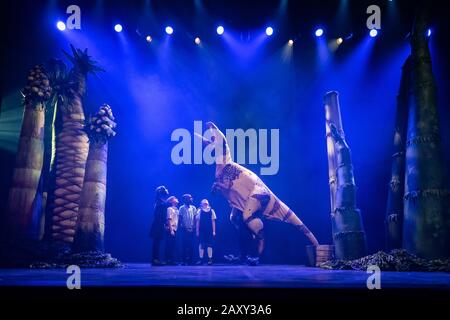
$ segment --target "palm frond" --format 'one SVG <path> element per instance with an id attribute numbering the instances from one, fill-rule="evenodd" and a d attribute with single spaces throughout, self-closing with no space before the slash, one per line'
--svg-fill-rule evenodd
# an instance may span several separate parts
<path id="1" fill-rule="evenodd" d="M 73 86 L 73 83 L 68 73 L 66 64 L 62 61 L 58 59 L 50 59 L 47 63 L 46 67 L 48 71 L 47 72 L 51 88 L 52 86 L 52 92 L 53 96 L 51 100 L 52 105 L 54 105 L 60 100 L 67 96 L 70 90 Z"/>
<path id="2" fill-rule="evenodd" d="M 73 54 L 69 54 L 63 50 L 64 54 L 73 65 L 77 69 L 83 73 L 88 74 L 86 73 L 91 73 L 104 72 L 105 70 L 101 68 L 95 60 L 93 60 L 91 56 L 89 56 L 87 47 L 83 50 L 75 48 L 73 45 L 69 45 Z"/>

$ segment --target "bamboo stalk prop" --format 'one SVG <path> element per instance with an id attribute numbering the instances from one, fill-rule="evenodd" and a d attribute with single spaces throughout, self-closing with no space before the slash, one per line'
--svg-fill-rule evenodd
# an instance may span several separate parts
<path id="1" fill-rule="evenodd" d="M 85 167 L 89 148 L 87 135 L 84 129 L 84 122 L 85 118 L 83 108 L 82 99 L 86 91 L 87 74 L 102 70 L 91 59 L 86 50 L 82 51 L 71 46 L 72 51 L 72 55 L 65 53 L 74 66 L 70 74 L 71 82 L 73 83 L 72 87 L 68 90 L 67 99 L 61 106 L 62 116 L 62 128 L 57 136 L 56 151 L 56 171 L 53 212 L 52 221 L 52 238 L 57 241 L 69 244 L 73 242 L 73 238 L 75 234 L 76 223 L 79 207 L 79 200 L 82 188 L 85 171 Z"/>
<path id="2" fill-rule="evenodd" d="M 437 107 L 436 87 L 432 70 L 431 59 L 426 36 L 427 24 L 425 14 L 422 10 L 414 24 L 411 41 L 412 73 L 412 87 L 409 103 L 409 115 L 406 148 L 406 165 L 404 206 L 403 243 L 405 249 L 412 253 L 427 259 L 450 257 L 450 193 L 447 186 L 446 169 L 443 157 L 440 134 L 440 128 Z"/>
<path id="3" fill-rule="evenodd" d="M 43 163 L 44 149 L 44 141 L 45 101 L 49 99 L 51 95 L 51 89 L 48 78 L 42 66 L 36 66 L 29 72 L 27 85 L 23 91 L 25 107 L 17 154 L 15 167 L 8 200 L 8 230 L 12 239 L 26 239 L 37 240 L 40 233 L 39 229 L 40 225 L 39 221 L 40 205 L 40 195 L 38 191 Z"/>
<path id="4" fill-rule="evenodd" d="M 85 177 L 81 194 L 79 212 L 76 232 L 72 248 L 73 252 L 104 251 L 103 241 L 104 237 L 104 217 L 106 193 L 107 160 L 108 140 L 116 134 L 114 130 L 116 124 L 110 107 L 106 104 L 101 107 L 99 111 L 95 116 L 91 118 L 90 123 L 87 128 L 90 143 L 89 152 L 86 165 Z"/>
<path id="5" fill-rule="evenodd" d="M 397 105 L 394 138 L 394 152 L 392 156 L 391 178 L 388 187 L 388 196 L 386 214 L 386 246 L 388 250 L 403 248 L 402 247 L 403 213 L 404 209 L 405 172 L 405 156 L 406 134 L 408 118 L 408 102 L 410 86 L 411 70 L 411 58 L 408 57 L 402 68 L 402 73 L 399 91 L 397 98 Z"/>
<path id="6" fill-rule="evenodd" d="M 327 142 L 328 164 L 329 181 L 330 193 L 330 199 L 331 213 L 336 209 L 335 201 L 337 184 L 336 177 L 336 154 L 335 150 L 334 141 L 331 135 L 329 123 L 333 123 L 336 127 L 340 134 L 344 137 L 344 133 L 342 127 L 342 123 L 339 103 L 338 98 L 338 93 L 335 91 L 331 91 L 326 94 L 324 98 L 325 111 L 326 115 L 326 136 Z"/>
<path id="7" fill-rule="evenodd" d="M 365 234 L 359 209 L 356 206 L 356 188 L 354 180 L 353 169 L 350 150 L 345 140 L 342 125 L 340 114 L 340 110 L 337 91 L 327 93 L 324 97 L 324 102 L 326 114 L 326 126 L 329 170 L 331 202 L 332 213 L 331 211 L 333 239 L 335 246 L 335 255 L 337 259 L 348 260 L 356 259 L 366 255 L 366 243 Z M 337 127 L 334 121 L 339 125 L 341 127 Z"/>

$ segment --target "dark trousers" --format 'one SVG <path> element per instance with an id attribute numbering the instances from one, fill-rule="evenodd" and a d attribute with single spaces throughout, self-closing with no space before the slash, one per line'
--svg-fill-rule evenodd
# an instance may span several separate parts
<path id="1" fill-rule="evenodd" d="M 160 260 L 160 250 L 161 244 L 163 240 L 163 238 L 159 237 L 155 238 L 153 238 L 152 255 L 152 261 L 159 260 Z"/>
<path id="2" fill-rule="evenodd" d="M 257 242 L 253 237 L 253 235 L 251 231 L 247 226 L 246 224 L 242 222 L 239 227 L 238 230 L 238 238 L 240 254 L 240 258 L 243 260 L 248 256 L 254 257 L 258 256 L 257 247 Z"/>
<path id="3" fill-rule="evenodd" d="M 170 234 L 170 232 L 167 232 L 166 237 L 165 256 L 167 264 L 168 263 L 174 263 L 175 250 L 176 246 L 176 233 L 173 235 Z"/>
<path id="4" fill-rule="evenodd" d="M 193 256 L 195 239 L 195 235 L 194 231 L 191 231 L 184 229 L 180 232 L 182 232 L 182 256 L 183 262 L 188 263 L 192 263 L 193 261 Z"/>

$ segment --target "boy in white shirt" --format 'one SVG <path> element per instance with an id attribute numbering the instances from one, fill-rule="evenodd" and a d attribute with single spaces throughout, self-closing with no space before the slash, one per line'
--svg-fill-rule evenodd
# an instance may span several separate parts
<path id="1" fill-rule="evenodd" d="M 184 204 L 180 207 L 179 212 L 179 232 L 181 233 L 182 247 L 182 254 L 183 264 L 187 265 L 193 263 L 193 256 L 195 239 L 196 225 L 196 220 L 197 210 L 193 203 L 193 196 L 189 194 L 185 194 L 182 196 Z"/>
<path id="2" fill-rule="evenodd" d="M 167 209 L 167 213 L 166 228 L 167 232 L 166 241 L 166 263 L 169 265 L 175 265 L 174 257 L 176 240 L 176 233 L 178 228 L 179 212 L 178 207 L 177 209 L 178 203 L 178 199 L 174 196 L 172 196 L 167 199 L 168 208 Z"/>

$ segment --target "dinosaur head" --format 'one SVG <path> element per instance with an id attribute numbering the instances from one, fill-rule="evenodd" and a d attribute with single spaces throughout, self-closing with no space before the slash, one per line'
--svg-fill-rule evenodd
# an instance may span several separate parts
<path id="1" fill-rule="evenodd" d="M 202 134 L 204 135 L 194 134 L 201 139 L 204 147 L 214 155 L 216 164 L 225 164 L 231 161 L 230 151 L 225 136 L 218 128 L 213 122 L 206 122 L 206 131 Z"/>

